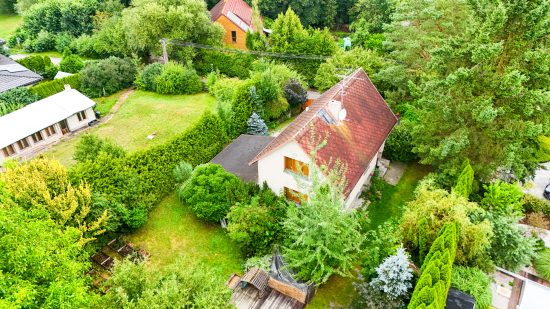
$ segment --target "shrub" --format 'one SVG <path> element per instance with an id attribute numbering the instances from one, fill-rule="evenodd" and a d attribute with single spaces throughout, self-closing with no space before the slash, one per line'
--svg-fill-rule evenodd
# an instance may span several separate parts
<path id="1" fill-rule="evenodd" d="M 547 215 L 550 215 L 550 202 L 546 200 L 537 197 L 529 194 L 525 194 L 524 196 L 523 203 L 523 207 L 525 211 L 532 212 L 541 212 Z"/>
<path id="2" fill-rule="evenodd" d="M 117 145 L 115 141 L 110 139 L 102 139 L 96 135 L 92 134 L 87 134 L 82 136 L 76 147 L 73 159 L 78 162 L 81 163 L 88 161 L 95 161 L 95 160 L 102 151 L 114 158 L 120 158 L 126 155 L 125 150 L 121 146 Z"/>
<path id="3" fill-rule="evenodd" d="M 6 108 L 10 109 L 16 108 L 20 108 L 39 100 L 39 96 L 35 94 L 30 92 L 27 88 L 22 87 L 18 88 L 12 89 L 8 91 L 0 93 L 0 104 Z M 0 115 L 2 114 L 1 107 L 0 109 Z"/>
<path id="4" fill-rule="evenodd" d="M 253 81 L 249 80 L 248 81 L 237 86 L 235 90 L 233 98 L 232 111 L 232 123 L 234 126 L 236 135 L 239 135 L 245 133 L 247 129 L 247 123 L 254 109 L 251 100 L 250 91 L 250 87 L 253 86 Z"/>
<path id="5" fill-rule="evenodd" d="M 401 234 L 403 238 L 403 244 L 415 253 L 419 252 L 419 223 L 421 219 L 426 218 L 428 226 L 426 238 L 428 247 L 435 241 L 437 234 L 445 224 L 449 224 L 455 222 L 460 222 L 460 227 L 458 241 L 458 249 L 456 253 L 456 264 L 462 264 L 475 263 L 486 254 L 486 251 L 489 247 L 492 234 L 490 221 L 486 220 L 472 220 L 471 216 L 482 211 L 476 203 L 469 202 L 466 198 L 451 194 L 442 189 L 429 189 L 433 182 L 431 179 L 420 183 L 416 191 L 416 199 L 407 205 L 401 224 Z"/>
<path id="6" fill-rule="evenodd" d="M 138 75 L 134 83 L 138 90 L 150 91 L 151 92 L 156 92 L 157 89 L 156 78 L 161 75 L 163 69 L 163 65 L 159 63 L 154 63 L 145 67 Z"/>
<path id="7" fill-rule="evenodd" d="M 550 248 L 544 248 L 539 254 L 533 261 L 533 265 L 537 273 L 542 277 L 547 280 L 550 280 Z"/>
<path id="8" fill-rule="evenodd" d="M 204 76 L 213 70 L 215 70 L 229 77 L 237 77 L 241 79 L 245 79 L 249 77 L 250 71 L 252 68 L 252 64 L 257 58 L 257 56 L 247 54 L 224 52 L 209 50 L 200 50 L 198 56 L 194 60 L 194 65 L 199 75 Z"/>
<path id="9" fill-rule="evenodd" d="M 181 184 L 185 183 L 190 177 L 193 171 L 191 164 L 184 162 L 186 161 L 181 161 L 174 169 L 174 176 L 176 183 Z"/>
<path id="10" fill-rule="evenodd" d="M 545 235 L 547 234 L 547 230 L 550 229 L 550 222 L 546 216 L 541 212 L 537 212 L 539 213 L 529 213 L 526 217 L 528 225 L 529 225 L 535 228 L 531 231 L 533 234 L 540 235 L 540 234 Z"/>
<path id="11" fill-rule="evenodd" d="M 58 35 L 57 35 L 55 39 L 55 49 L 59 52 L 64 52 L 66 49 L 71 47 L 75 39 L 74 37 L 67 33 L 63 33 Z"/>
<path id="12" fill-rule="evenodd" d="M 381 290 L 377 287 L 373 287 L 370 283 L 366 282 L 362 282 L 358 284 L 354 283 L 357 294 L 352 300 L 349 309 L 388 309 L 405 308 L 405 303 L 403 298 L 398 298 L 394 299 L 390 298 Z"/>
<path id="13" fill-rule="evenodd" d="M 385 223 L 377 227 L 377 229 L 368 231 L 366 235 L 365 248 L 365 254 L 363 255 L 361 274 L 365 279 L 369 280 L 375 277 L 377 273 L 375 268 L 382 263 L 385 258 L 395 253 L 399 245 L 400 239 L 398 238 L 397 227 L 396 225 L 386 221 Z"/>
<path id="14" fill-rule="evenodd" d="M 46 72 L 46 67 L 47 67 L 52 65 L 51 59 L 47 56 L 29 56 L 15 61 L 24 66 L 30 70 L 34 71 L 39 74 L 44 74 L 42 73 Z"/>
<path id="15" fill-rule="evenodd" d="M 237 88 L 242 85 L 248 82 L 246 81 L 235 78 L 218 78 L 213 86 L 209 87 L 209 91 L 218 101 L 227 102 L 232 102 Z"/>
<path id="16" fill-rule="evenodd" d="M 248 129 L 248 134 L 254 135 L 267 136 L 268 134 L 268 129 L 263 119 L 261 119 L 254 111 L 250 119 L 247 123 Z"/>
<path id="17" fill-rule="evenodd" d="M 550 161 L 550 137 L 544 136 L 540 136 L 537 138 L 538 146 L 537 150 L 535 153 L 533 157 L 534 161 L 539 162 L 546 162 Z"/>
<path id="18" fill-rule="evenodd" d="M 416 159 L 417 155 L 412 151 L 414 146 L 412 143 L 412 137 L 405 126 L 401 125 L 397 125 L 392 131 L 388 137 L 384 149 L 384 157 L 391 161 L 396 162 L 401 162 L 407 164 Z"/>
<path id="19" fill-rule="evenodd" d="M 11 53 L 9 49 L 5 46 L 0 46 L 0 55 L 2 55 L 8 57 L 12 54 Z"/>
<path id="20" fill-rule="evenodd" d="M 285 84 L 284 89 L 285 97 L 290 105 L 290 106 L 303 105 L 307 102 L 308 98 L 307 90 L 302 87 L 302 84 L 290 77 L 290 81 Z"/>
<path id="21" fill-rule="evenodd" d="M 372 174 L 370 184 L 364 186 L 367 190 L 363 190 L 360 197 L 371 202 L 382 199 L 382 190 L 387 186 L 387 182 L 379 176 L 380 170 L 376 167 Z"/>
<path id="22" fill-rule="evenodd" d="M 377 277 L 371 281 L 371 285 L 380 289 L 391 299 L 406 298 L 408 294 L 408 290 L 412 287 L 410 281 L 413 277 L 408 255 L 402 247 L 397 249 L 397 253 L 396 254 L 386 258 L 376 269 L 378 277 Z"/>
<path id="23" fill-rule="evenodd" d="M 54 65 L 50 65 L 45 68 L 45 69 L 47 77 L 53 80 L 59 71 L 58 67 Z"/>
<path id="24" fill-rule="evenodd" d="M 486 209 L 492 211 L 497 211 L 502 213 L 519 212 L 523 212 L 523 201 L 524 195 L 517 183 L 507 183 L 497 180 L 495 183 L 491 182 L 487 185 L 482 185 L 486 191 L 480 204 Z"/>
<path id="25" fill-rule="evenodd" d="M 81 74 L 80 79 L 82 92 L 90 97 L 95 97 L 108 96 L 116 92 L 130 87 L 135 79 L 136 73 L 136 66 L 132 59 L 128 58 L 123 59 L 115 57 L 111 57 L 103 60 L 88 62 Z"/>
<path id="26" fill-rule="evenodd" d="M 489 279 L 479 268 L 473 267 L 475 268 L 456 266 L 452 268 L 451 281 L 451 286 L 459 290 L 472 295 L 475 299 L 476 307 L 483 309 L 489 309 L 492 303 L 492 292 Z"/>
<path id="27" fill-rule="evenodd" d="M 155 80 L 157 88 L 157 93 L 162 94 L 194 94 L 200 92 L 202 89 L 202 82 L 196 72 L 184 66 L 174 62 L 171 62 L 164 66 L 162 72 Z"/>
<path id="28" fill-rule="evenodd" d="M 64 77 L 64 78 L 46 82 L 43 82 L 36 86 L 30 88 L 29 92 L 33 94 L 37 94 L 41 99 L 45 98 L 60 92 L 64 90 L 64 85 L 66 84 L 70 85 L 72 89 L 80 90 L 81 86 L 80 79 L 80 74 L 78 73 L 71 76 Z"/>
<path id="29" fill-rule="evenodd" d="M 55 35 L 47 31 L 43 30 L 38 33 L 37 37 L 30 40 L 26 40 L 23 45 L 23 49 L 27 52 L 42 52 L 54 50 L 55 46 Z"/>
<path id="30" fill-rule="evenodd" d="M 451 275 L 453 263 L 456 255 L 457 241 L 459 234 L 459 222 L 452 224 L 446 224 L 440 231 L 437 238 L 432 245 L 421 268 L 422 274 L 417 282 L 408 307 L 409 309 L 426 308 L 443 309 L 446 304 L 446 300 L 451 281 Z"/>
<path id="31" fill-rule="evenodd" d="M 189 206 L 192 211 L 200 218 L 207 221 L 215 223 L 226 216 L 231 206 L 228 201 L 226 191 L 231 182 L 242 181 L 231 174 L 226 172 L 221 165 L 212 164 L 198 165 L 193 172 L 188 182 L 182 191 L 178 191 L 179 198 Z"/>
<path id="32" fill-rule="evenodd" d="M 69 73 L 78 73 L 84 66 L 84 64 L 81 59 L 77 55 L 73 55 L 71 51 L 68 47 L 65 47 L 65 50 L 64 50 L 62 59 L 59 65 L 59 70 Z"/>
<path id="33" fill-rule="evenodd" d="M 489 255 L 496 265 L 514 272 L 518 271 L 523 266 L 529 265 L 531 260 L 536 257 L 535 246 L 537 240 L 533 237 L 527 237 L 523 235 L 525 229 L 517 224 L 521 217 L 519 214 L 501 215 L 494 213 L 488 213 L 487 217 L 491 222 L 494 235 L 492 239 Z"/>

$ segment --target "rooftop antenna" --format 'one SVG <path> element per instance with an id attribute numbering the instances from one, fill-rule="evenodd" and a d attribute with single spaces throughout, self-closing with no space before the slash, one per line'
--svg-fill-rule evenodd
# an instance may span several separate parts
<path id="1" fill-rule="evenodd" d="M 354 77 L 350 76 L 358 69 L 355 65 L 351 65 L 351 66 L 344 68 L 336 68 L 336 71 L 335 76 L 341 79 L 342 79 L 341 88 L 339 92 L 341 96 L 341 99 L 342 109 L 339 115 L 338 116 L 340 121 L 344 121 L 347 115 L 347 112 L 344 107 L 344 96 L 347 95 L 346 89 L 349 87 L 345 85 L 351 80 L 357 79 L 360 80 L 364 80 L 361 78 Z M 339 72 L 344 74 L 338 74 Z"/>

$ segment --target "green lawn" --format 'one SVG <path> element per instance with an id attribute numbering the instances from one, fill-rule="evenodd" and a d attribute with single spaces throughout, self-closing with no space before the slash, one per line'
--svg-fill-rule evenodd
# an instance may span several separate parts
<path id="1" fill-rule="evenodd" d="M 190 125 L 196 122 L 205 110 L 209 109 L 215 104 L 215 99 L 208 94 L 204 93 L 189 96 L 185 95 L 162 95 L 141 91 L 135 91 L 109 122 L 89 131 L 103 138 L 110 138 L 114 140 L 125 149 L 130 152 L 153 145 L 156 145 L 183 131 Z M 44 155 L 58 160 L 66 166 L 76 163 L 72 160 L 75 145 L 79 142 L 78 138 L 59 144 Z M 146 137 L 156 132 L 154 140 L 150 140 Z M 112 98 L 105 100 L 111 102 Z"/>
<path id="2" fill-rule="evenodd" d="M 373 229 L 394 217 L 400 217 L 402 214 L 404 204 L 414 199 L 414 191 L 419 181 L 431 172 L 430 167 L 416 163 L 414 163 L 406 168 L 398 184 L 395 186 L 387 184 L 382 191 L 382 199 L 379 201 L 374 201 L 369 205 L 367 210 L 371 221 L 370 224 L 371 229 Z"/>
<path id="3" fill-rule="evenodd" d="M 97 104 L 95 108 L 95 110 L 100 112 L 101 117 L 107 116 L 107 115 L 111 114 L 111 108 L 114 106 L 121 95 L 125 90 L 122 90 L 110 96 L 101 98 L 93 99 Z"/>
<path id="4" fill-rule="evenodd" d="M 162 267 L 173 263 L 177 257 L 184 255 L 195 259 L 205 264 L 214 274 L 227 278 L 234 272 L 240 273 L 241 265 L 243 257 L 240 252 L 239 246 L 228 237 L 226 232 L 218 225 L 213 225 L 198 218 L 185 206 L 181 203 L 175 195 L 171 195 L 166 198 L 149 213 L 147 222 L 136 232 L 128 236 L 129 240 L 134 244 L 147 250 L 151 255 L 150 263 L 154 267 Z"/>
<path id="5" fill-rule="evenodd" d="M 367 209 L 369 216 L 371 220 L 370 227 L 372 229 L 395 217 L 401 217 L 405 203 L 414 199 L 414 191 L 419 181 L 431 172 L 430 167 L 416 163 L 407 167 L 396 187 L 387 183 L 382 192 L 382 198 L 380 201 L 372 202 Z M 356 293 L 352 284 L 356 278 L 345 278 L 333 275 L 326 284 L 320 287 L 309 308 L 314 309 L 322 309 L 330 307 L 330 302 L 337 303 L 340 305 L 346 305 Z"/>
<path id="6" fill-rule="evenodd" d="M 8 14 L 10 15 L 0 15 L 0 38 L 7 40 L 11 35 L 14 30 L 22 23 L 22 19 L 21 16 L 13 14 Z"/>

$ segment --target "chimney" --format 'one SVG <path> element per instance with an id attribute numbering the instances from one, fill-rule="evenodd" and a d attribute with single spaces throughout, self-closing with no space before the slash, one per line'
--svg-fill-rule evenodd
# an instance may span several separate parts
<path id="1" fill-rule="evenodd" d="M 71 86 L 68 84 L 66 84 L 64 85 L 65 91 L 70 92 L 71 90 Z"/>
<path id="2" fill-rule="evenodd" d="M 330 100 L 328 105 L 328 109 L 331 114 L 333 118 L 336 122 L 339 122 L 339 116 L 340 112 L 342 109 L 342 104 L 340 101 L 332 100 Z"/>

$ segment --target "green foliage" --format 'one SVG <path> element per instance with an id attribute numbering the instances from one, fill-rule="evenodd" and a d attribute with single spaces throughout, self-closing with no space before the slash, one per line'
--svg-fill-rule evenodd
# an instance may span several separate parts
<path id="1" fill-rule="evenodd" d="M 255 107 L 252 104 L 250 96 L 250 89 L 255 83 L 251 80 L 248 81 L 237 86 L 235 90 L 233 98 L 232 111 L 232 122 L 235 128 L 236 135 L 246 132 L 247 128 L 247 122 Z"/>
<path id="2" fill-rule="evenodd" d="M 11 14 L 15 13 L 15 6 L 17 2 L 17 0 L 1 0 L 0 3 L 0 14 Z"/>
<path id="3" fill-rule="evenodd" d="M 46 74 L 46 76 L 50 79 L 54 79 L 58 72 L 59 72 L 59 68 L 56 66 L 52 64 L 53 65 L 50 65 L 45 68 Z"/>
<path id="4" fill-rule="evenodd" d="M 122 19 L 121 15 L 119 13 L 113 14 L 104 13 L 94 16 L 94 22 L 96 26 L 92 35 L 84 34 L 73 41 L 71 47 L 77 51 L 79 55 L 95 58 L 106 58 L 112 56 L 123 58 L 132 55 L 132 50 L 128 45 L 127 37 L 124 31 Z"/>
<path id="5" fill-rule="evenodd" d="M 423 218 L 427 219 L 428 227 L 426 235 L 427 245 L 431 247 L 439 232 L 446 223 L 460 222 L 460 227 L 458 241 L 458 249 L 456 253 L 456 263 L 460 265 L 468 264 L 485 263 L 480 262 L 490 245 L 490 241 L 492 236 L 491 225 L 488 220 L 473 221 L 470 216 L 482 211 L 476 203 L 469 202 L 466 198 L 453 194 L 441 189 L 429 189 L 433 182 L 432 180 L 422 181 L 419 185 L 416 192 L 416 199 L 407 205 L 401 224 L 401 234 L 403 238 L 403 243 L 411 252 L 416 253 L 420 249 L 419 240 L 419 223 Z"/>
<path id="6" fill-rule="evenodd" d="M 329 89 L 340 81 L 338 77 L 334 75 L 342 73 L 337 71 L 338 68 L 344 68 L 352 66 L 361 67 L 371 79 L 374 84 L 381 93 L 384 89 L 384 87 L 374 75 L 387 66 L 381 58 L 373 51 L 357 47 L 348 52 L 342 50 L 338 50 L 333 57 L 328 59 L 325 63 L 321 64 L 317 72 L 317 76 L 315 78 L 315 86 L 321 93 Z"/>
<path id="7" fill-rule="evenodd" d="M 546 162 L 550 161 L 550 137 L 544 136 L 539 136 L 537 139 L 538 146 L 533 156 L 533 159 L 537 162 Z"/>
<path id="8" fill-rule="evenodd" d="M 418 223 L 419 227 L 419 257 L 420 263 L 423 263 L 427 252 L 428 246 L 428 222 L 426 218 L 422 218 Z"/>
<path id="9" fill-rule="evenodd" d="M 226 172 L 221 165 L 212 164 L 198 165 L 193 172 L 188 182 L 178 192 L 180 199 L 187 204 L 194 213 L 201 219 L 214 223 L 218 222 L 227 215 L 231 206 L 226 196 L 228 188 L 232 182 L 242 181 L 231 174 Z"/>
<path id="10" fill-rule="evenodd" d="M 46 72 L 46 67 L 52 65 L 51 59 L 47 56 L 42 56 L 36 55 L 38 56 L 29 56 L 15 61 L 18 63 L 22 65 L 28 69 L 33 71 L 39 74 L 44 74 L 42 73 Z"/>
<path id="11" fill-rule="evenodd" d="M 385 37 L 383 33 L 370 33 L 370 29 L 373 25 L 369 23 L 363 18 L 357 20 L 350 26 L 350 30 L 353 30 L 354 32 L 351 36 L 352 43 L 352 47 L 356 45 L 371 50 L 375 51 L 382 55 L 383 52 L 383 41 L 385 41 Z"/>
<path id="12" fill-rule="evenodd" d="M 80 80 L 81 84 L 81 91 L 89 97 L 97 97 L 108 96 L 120 90 L 125 89 L 130 87 L 135 79 L 137 73 L 135 64 L 133 60 L 129 58 L 122 59 L 114 57 L 101 60 L 88 62 L 85 67 L 81 72 Z"/>
<path id="13" fill-rule="evenodd" d="M 190 177 L 193 171 L 192 165 L 184 161 L 181 161 L 174 169 L 173 173 L 174 175 L 175 180 L 177 184 L 182 184 L 186 182 Z"/>
<path id="14" fill-rule="evenodd" d="M 212 22 L 204 1 L 192 0 L 168 0 L 160 1 L 136 0 L 132 2 L 132 6 L 126 9 L 122 13 L 122 21 L 123 29 L 126 35 L 128 46 L 135 50 L 150 51 L 160 54 L 161 48 L 160 44 L 158 43 L 160 39 L 175 39 L 190 42 L 208 44 L 221 45 L 224 32 L 222 26 Z"/>
<path id="15" fill-rule="evenodd" d="M 247 133 L 253 135 L 267 136 L 268 134 L 268 129 L 263 119 L 261 119 L 259 115 L 254 112 L 253 113 L 250 119 L 247 123 L 248 129 L 247 128 Z"/>
<path id="16" fill-rule="evenodd" d="M 59 52 L 64 52 L 66 49 L 71 47 L 71 45 L 75 39 L 74 37 L 67 33 L 64 33 L 57 35 L 55 39 L 55 49 Z"/>
<path id="17" fill-rule="evenodd" d="M 249 71 L 252 70 L 252 64 L 257 58 L 257 56 L 246 54 L 221 52 L 210 50 L 200 50 L 197 57 L 193 60 L 193 64 L 198 73 L 202 76 L 204 76 L 213 70 L 216 70 L 229 77 L 237 77 L 240 79 L 245 79 L 249 77 Z"/>
<path id="18" fill-rule="evenodd" d="M 451 282 L 451 286 L 459 290 L 469 294 L 475 298 L 476 306 L 482 309 L 490 309 L 492 302 L 492 291 L 490 285 L 490 281 L 487 275 L 477 268 L 464 267 L 460 266 L 456 266 L 452 268 Z"/>
<path id="19" fill-rule="evenodd" d="M 550 202 L 544 199 L 539 198 L 535 196 L 529 194 L 525 194 L 524 197 L 523 203 L 523 207 L 525 211 L 532 212 L 536 213 L 541 212 L 547 215 L 550 215 Z"/>
<path id="20" fill-rule="evenodd" d="M 110 278 L 106 281 L 106 285 L 112 286 L 110 292 L 102 298 L 101 308 L 132 308 L 141 309 L 150 308 L 152 304 L 160 308 L 192 308 L 203 309 L 210 308 L 219 309 L 232 307 L 228 302 L 231 295 L 219 277 L 212 274 L 212 270 L 197 262 L 185 257 L 179 257 L 175 263 L 159 271 L 147 266 L 145 262 L 136 264 L 126 259 L 121 262 L 116 262 Z"/>
<path id="21" fill-rule="evenodd" d="M 67 46 L 63 52 L 63 56 L 61 61 L 59 65 L 59 70 L 64 72 L 71 73 L 77 73 L 81 71 L 84 66 L 84 64 L 80 57 L 76 55 L 73 55 L 71 51 Z"/>
<path id="22" fill-rule="evenodd" d="M 506 213 L 513 212 L 523 212 L 523 200 L 524 194 L 517 183 L 507 183 L 498 180 L 494 183 L 490 181 L 489 185 L 482 185 L 486 191 L 480 204 L 487 210 Z"/>
<path id="23" fill-rule="evenodd" d="M 236 78 L 218 78 L 213 86 L 209 87 L 209 91 L 218 101 L 225 102 L 232 102 L 235 93 L 239 86 L 247 82 Z"/>
<path id="24" fill-rule="evenodd" d="M 542 277 L 547 280 L 550 280 L 550 249 L 548 248 L 544 248 L 533 261 L 533 266 L 538 274 Z"/>
<path id="25" fill-rule="evenodd" d="M 305 183 L 296 178 L 300 191 L 307 195 L 307 199 L 302 201 L 302 205 L 298 207 L 291 206 L 287 210 L 287 217 L 283 222 L 288 237 L 283 248 L 283 253 L 290 268 L 297 268 L 297 276 L 305 281 L 314 282 L 319 285 L 324 284 L 332 274 L 338 274 L 345 277 L 349 277 L 357 257 L 362 252 L 361 245 L 365 238 L 360 232 L 360 225 L 356 214 L 354 210 L 343 211 L 344 203 L 340 194 L 345 184 L 345 168 L 335 164 L 330 171 L 324 166 L 317 168 L 315 156 L 315 152 L 327 143 L 321 141 L 312 153 L 309 181 Z M 323 174 L 328 177 L 321 176 Z"/>
<path id="26" fill-rule="evenodd" d="M 260 256 L 271 253 L 273 244 L 281 241 L 284 233 L 283 227 L 280 223 L 284 216 L 285 207 L 281 207 L 288 204 L 278 197 L 265 186 L 257 196 L 251 198 L 250 203 L 236 203 L 236 205 L 231 207 L 229 214 L 226 216 L 229 222 L 228 227 L 229 237 L 240 244 L 244 253 L 249 256 Z"/>
<path id="27" fill-rule="evenodd" d="M 29 92 L 27 88 L 21 87 L 22 88 L 17 88 L 4 92 L 0 93 L 0 117 L 8 113 L 16 110 L 34 102 L 40 99 L 37 95 Z"/>
<path id="28" fill-rule="evenodd" d="M 550 12 L 550 7 L 547 3 L 536 0 L 523 1 L 519 7 L 513 0 L 497 1 L 483 0 L 469 3 L 471 18 L 465 18 L 460 22 L 466 22 L 467 28 L 451 40 L 443 41 L 442 45 L 432 50 L 427 61 L 428 71 L 422 74 L 425 78 L 410 86 L 417 101 L 415 103 L 419 120 L 412 133 L 416 151 L 425 163 L 457 173 L 456 169 L 464 158 L 470 158 L 477 175 L 485 181 L 507 176 L 497 171 L 510 171 L 516 179 L 523 181 L 533 176 L 538 166 L 531 159 L 536 151 L 538 136 L 548 134 L 548 127 L 550 102 L 545 99 L 550 83 L 546 70 L 550 65 L 550 59 L 546 50 L 550 30 L 547 26 L 547 17 Z M 413 10 L 408 10 L 407 20 L 414 22 L 410 15 Z M 422 42 L 414 41 L 415 45 L 422 46 Z M 461 29 L 455 26 L 454 31 Z"/>
<path id="29" fill-rule="evenodd" d="M 407 164 L 411 162 L 417 158 L 417 155 L 412 151 L 413 149 L 412 138 L 409 132 L 405 126 L 401 125 L 395 127 L 387 138 L 383 153 L 384 157 L 391 161 L 403 162 L 403 163 Z"/>
<path id="30" fill-rule="evenodd" d="M 160 94 L 194 94 L 200 92 L 202 89 L 202 83 L 196 72 L 180 64 L 173 62 L 171 62 L 163 66 L 162 72 L 159 76 L 155 78 L 156 92 Z"/>
<path id="31" fill-rule="evenodd" d="M 308 95 L 307 90 L 303 87 L 301 83 L 297 81 L 290 77 L 290 80 L 286 83 L 284 87 L 284 91 L 285 97 L 290 105 L 291 106 L 295 106 L 299 105 L 304 106 L 308 99 Z"/>
<path id="32" fill-rule="evenodd" d="M 29 91 L 30 93 L 38 95 L 42 99 L 50 96 L 65 90 L 64 85 L 69 84 L 72 89 L 81 90 L 80 76 L 80 72 L 71 76 L 64 77 L 64 78 L 46 82 L 43 82 L 36 86 L 30 88 Z"/>
<path id="33" fill-rule="evenodd" d="M 531 260 L 537 256 L 535 250 L 536 238 L 532 237 L 527 237 L 523 235 L 524 229 L 517 224 L 523 217 L 514 213 L 506 215 L 501 215 L 496 213 L 488 212 L 487 217 L 491 222 L 494 235 L 491 244 L 491 248 L 488 253 L 490 257 L 496 265 L 514 272 L 518 271 L 523 266 L 529 265 Z"/>
<path id="34" fill-rule="evenodd" d="M 445 309 L 447 294 L 451 284 L 451 272 L 456 252 L 460 230 L 459 222 L 454 223 L 445 224 L 440 231 L 437 238 L 432 245 L 421 268 L 422 274 L 419 279 L 415 288 L 409 304 L 408 309 L 424 308 Z"/>
<path id="35" fill-rule="evenodd" d="M 391 16 L 395 11 L 396 1 L 388 0 L 358 0 L 355 4 L 351 11 L 354 16 L 356 17 L 353 25 L 359 22 L 366 23 L 366 27 L 367 32 L 379 34 L 384 32 L 383 25 L 388 24 L 392 21 Z"/>
<path id="36" fill-rule="evenodd" d="M 380 170 L 377 168 L 375 168 L 372 174 L 371 180 L 369 185 L 363 185 L 367 189 L 362 191 L 361 196 L 362 198 L 371 202 L 378 201 L 382 199 L 382 192 L 383 188 L 388 184 L 384 179 L 379 176 Z"/>
<path id="37" fill-rule="evenodd" d="M 41 30 L 36 36 L 35 38 L 26 40 L 24 41 L 23 48 L 26 52 L 43 52 L 47 51 L 54 50 L 55 46 L 55 39 L 56 41 L 55 35 L 45 30 Z"/>
<path id="38" fill-rule="evenodd" d="M 456 185 L 453 189 L 455 193 L 461 196 L 468 198 L 473 191 L 472 187 L 474 180 L 474 172 L 472 168 L 468 159 L 466 159 L 462 165 L 463 167 L 462 172 L 459 176 Z"/>
<path id="39" fill-rule="evenodd" d="M 98 155 L 103 152 L 114 158 L 120 158 L 125 156 L 126 154 L 125 150 L 114 141 L 110 139 L 102 139 L 96 135 L 92 134 L 87 134 L 82 136 L 76 147 L 73 159 L 79 163 L 83 163 L 87 161 L 95 161 Z"/>
<path id="40" fill-rule="evenodd" d="M 156 78 L 162 74 L 163 70 L 163 65 L 159 63 L 154 63 L 147 66 L 138 74 L 134 83 L 138 90 L 143 90 L 152 92 L 156 92 L 157 88 Z"/>
<path id="41" fill-rule="evenodd" d="M 373 278 L 377 275 L 375 268 L 382 263 L 384 259 L 396 252 L 400 242 L 398 235 L 397 226 L 391 222 L 386 222 L 379 226 L 374 230 L 368 231 L 366 235 L 366 240 L 364 243 L 365 251 L 362 257 L 361 270 L 361 274 L 365 279 L 369 280 Z"/>
<path id="42" fill-rule="evenodd" d="M 98 300 L 98 296 L 92 293 L 85 274 L 89 267 L 88 255 L 79 244 L 81 233 L 75 227 L 63 227 L 44 217 L 38 209 L 29 211 L 16 204 L 9 203 L 0 205 L 0 249 L 3 253 L 0 257 L 0 306 L 7 308 L 85 308 L 91 306 Z"/>

